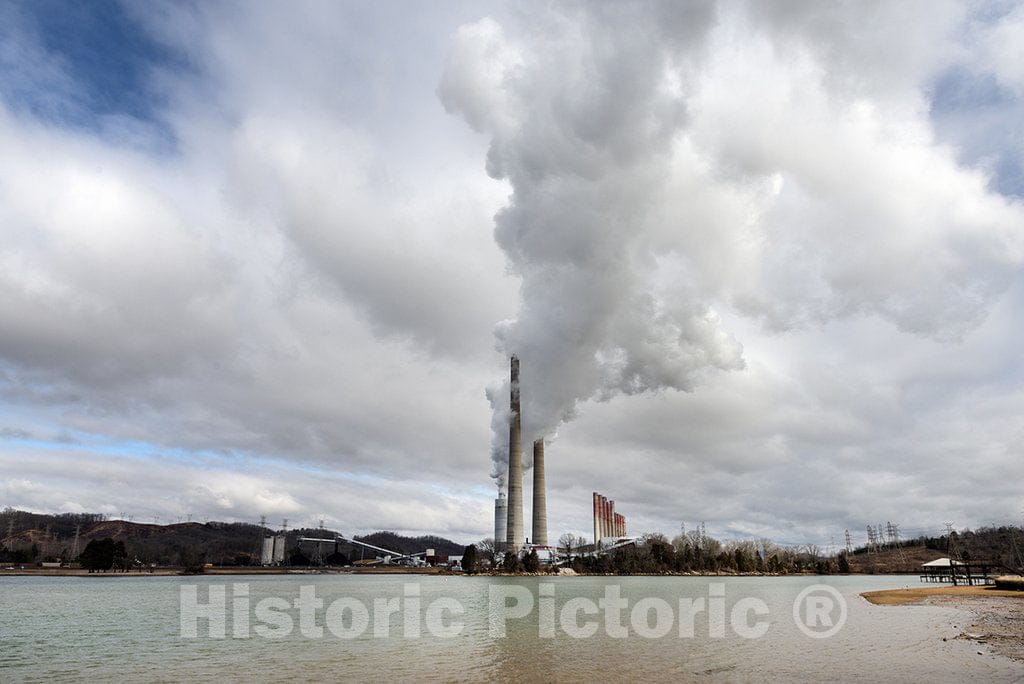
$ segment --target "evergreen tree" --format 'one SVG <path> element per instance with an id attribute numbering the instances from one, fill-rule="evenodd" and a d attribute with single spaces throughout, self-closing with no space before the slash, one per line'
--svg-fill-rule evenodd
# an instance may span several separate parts
<path id="1" fill-rule="evenodd" d="M 112 567 L 120 570 L 127 571 L 128 567 L 128 557 L 124 542 L 119 540 L 113 544 L 111 552 Z"/>
<path id="2" fill-rule="evenodd" d="M 79 556 L 80 565 L 91 572 L 108 570 L 113 566 L 115 546 L 114 542 L 110 537 L 98 540 L 91 540 Z"/>
<path id="3" fill-rule="evenodd" d="M 848 574 L 851 571 L 849 562 L 846 554 L 843 553 L 838 556 L 838 568 L 840 573 Z"/>
<path id="4" fill-rule="evenodd" d="M 540 567 L 540 563 L 538 555 L 535 549 L 531 549 L 530 553 L 525 556 L 523 564 L 526 572 L 537 572 Z"/>
<path id="5" fill-rule="evenodd" d="M 506 572 L 514 573 L 522 570 L 522 564 L 518 555 L 510 551 L 504 554 L 502 565 L 503 570 Z"/>
<path id="6" fill-rule="evenodd" d="M 465 548 L 462 561 L 462 566 L 465 573 L 470 574 L 475 574 L 477 562 L 477 548 L 475 544 L 471 544 Z"/>

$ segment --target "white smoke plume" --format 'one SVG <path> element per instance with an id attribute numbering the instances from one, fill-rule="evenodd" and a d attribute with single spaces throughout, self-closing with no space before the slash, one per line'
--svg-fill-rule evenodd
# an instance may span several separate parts
<path id="1" fill-rule="evenodd" d="M 659 206 L 670 175 L 672 137 L 687 122 L 686 96 L 694 58 L 698 58 L 714 14 L 709 3 L 669 4 L 640 13 L 635 5 L 592 4 L 538 12 L 527 42 L 512 42 L 492 19 L 461 27 L 439 92 L 447 109 L 460 112 L 473 127 L 492 136 L 486 167 L 490 176 L 509 180 L 513 190 L 509 205 L 496 216 L 496 238 L 522 283 L 517 318 L 498 324 L 498 349 L 521 357 L 524 446 L 541 435 L 552 435 L 560 423 L 572 419 L 581 401 L 670 388 L 689 391 L 708 368 L 735 369 L 743 367 L 740 345 L 723 330 L 711 308 L 683 286 L 655 243 L 661 217 L 651 214 L 651 208 Z M 494 410 L 495 477 L 503 484 L 507 454 L 508 385 L 488 391 Z"/>
<path id="2" fill-rule="evenodd" d="M 954 149 L 937 141 L 930 115 L 935 80 L 956 53 L 948 39 L 964 16 L 960 3 L 884 3 L 852 6 L 797 3 L 620 2 L 528 4 L 519 15 L 465 25 L 458 30 L 438 92 L 445 107 L 491 138 L 486 172 L 511 184 L 510 202 L 496 217 L 495 236 L 521 286 L 518 315 L 496 327 L 499 350 L 521 357 L 524 445 L 573 418 L 581 402 L 667 389 L 690 391 L 711 371 L 743 369 L 743 349 L 722 324 L 715 309 L 750 319 L 776 333 L 851 317 L 874 316 L 901 331 L 945 342 L 961 340 L 980 324 L 1024 263 L 1021 202 L 994 192 L 983 170 L 962 166 Z M 508 386 L 492 388 L 494 475 L 502 485 L 506 459 Z M 927 60 L 902 58 L 905 45 L 921 46 L 920 53 L 945 46 Z"/>

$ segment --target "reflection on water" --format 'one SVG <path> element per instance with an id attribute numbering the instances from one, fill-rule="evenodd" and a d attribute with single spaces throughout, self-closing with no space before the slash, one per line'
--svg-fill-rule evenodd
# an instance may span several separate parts
<path id="1" fill-rule="evenodd" d="M 264 677 L 315 680 L 577 681 L 581 680 L 744 681 L 768 678 L 801 681 L 909 681 L 981 678 L 986 681 L 1019 681 L 1024 675 L 1022 665 L 994 656 L 978 656 L 978 645 L 952 639 L 963 616 L 946 608 L 871 606 L 857 595 L 863 590 L 905 586 L 913 577 L 798 577 L 764 578 L 635 577 L 495 578 L 392 576 L 290 576 L 175 578 L 95 577 L 59 578 L 0 577 L 0 681 L 76 681 L 86 677 L 122 681 L 170 681 L 196 678 L 241 681 Z M 298 627 L 298 610 L 290 611 L 296 627 L 284 638 L 233 638 L 232 610 L 235 582 L 248 584 L 248 620 L 258 626 L 255 606 L 268 596 L 294 602 L 303 586 L 313 586 L 324 607 L 341 598 L 353 599 L 368 607 L 372 625 L 356 639 L 340 639 L 327 630 L 322 639 L 305 638 Z M 570 611 L 576 625 L 596 620 L 599 628 L 591 638 L 573 638 L 560 624 L 561 613 L 569 600 L 599 602 L 613 585 L 632 608 L 642 598 L 673 609 L 673 627 L 663 638 L 640 637 L 631 625 L 629 607 L 621 615 L 630 636 L 618 639 L 606 633 L 605 616 Z M 457 637 L 437 638 L 424 628 L 420 638 L 404 638 L 403 611 L 390 614 L 387 639 L 373 636 L 374 600 L 409 600 L 407 585 L 418 584 L 422 612 L 439 597 L 455 598 L 466 613 L 444 618 L 465 623 Z M 844 627 L 833 637 L 817 640 L 802 633 L 794 622 L 793 602 L 802 589 L 816 583 L 830 584 L 845 597 L 849 613 Z M 205 603 L 210 586 L 225 586 L 228 608 L 227 639 L 207 639 L 207 622 L 199 621 L 199 639 L 183 639 L 179 632 L 179 596 L 182 585 L 197 585 L 200 603 Z M 748 640 L 727 627 L 719 639 L 708 619 L 716 592 L 712 584 L 722 587 L 725 621 L 738 601 L 747 597 L 762 602 L 769 614 L 742 613 L 748 626 L 767 619 L 766 636 Z M 507 593 L 526 587 L 536 605 L 526 617 L 506 620 L 507 634 L 503 639 L 490 635 L 491 585 Z M 693 621 L 693 637 L 679 637 L 679 600 L 703 602 Z M 548 604 L 553 623 L 541 614 L 542 583 L 553 596 Z M 326 623 L 323 607 L 316 618 L 319 625 Z M 653 608 L 647 627 L 658 624 Z M 555 636 L 543 638 L 545 628 Z"/>

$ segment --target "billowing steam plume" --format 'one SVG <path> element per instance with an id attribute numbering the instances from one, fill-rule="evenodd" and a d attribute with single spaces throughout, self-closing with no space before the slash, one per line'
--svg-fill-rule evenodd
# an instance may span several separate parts
<path id="1" fill-rule="evenodd" d="M 488 19 L 460 28 L 439 92 L 447 109 L 460 113 L 473 127 L 492 136 L 486 167 L 490 176 L 509 180 L 513 191 L 510 202 L 496 217 L 496 239 L 522 283 L 520 308 L 515 318 L 497 325 L 498 348 L 522 361 L 523 444 L 554 433 L 560 423 L 573 419 L 580 401 L 669 389 L 689 391 L 708 368 L 737 369 L 743 366 L 741 346 L 721 328 L 717 316 L 698 298 L 659 237 L 672 217 L 656 214 L 671 171 L 673 137 L 687 121 L 686 96 L 694 61 L 700 58 L 705 35 L 715 16 L 708 4 L 668 3 L 638 13 L 630 3 L 589 3 L 537 11 L 526 43 L 512 42 L 496 22 Z M 508 387 L 492 387 L 494 477 L 504 485 L 508 429 Z"/>

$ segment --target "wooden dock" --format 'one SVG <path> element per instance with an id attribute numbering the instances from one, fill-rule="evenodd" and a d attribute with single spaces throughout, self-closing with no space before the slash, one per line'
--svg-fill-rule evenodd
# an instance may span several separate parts
<path id="1" fill-rule="evenodd" d="M 921 582 L 940 583 L 949 583 L 955 586 L 969 586 L 994 584 L 994 577 L 992 570 L 993 563 L 985 562 L 956 562 L 948 566 L 926 567 L 920 577 Z"/>

